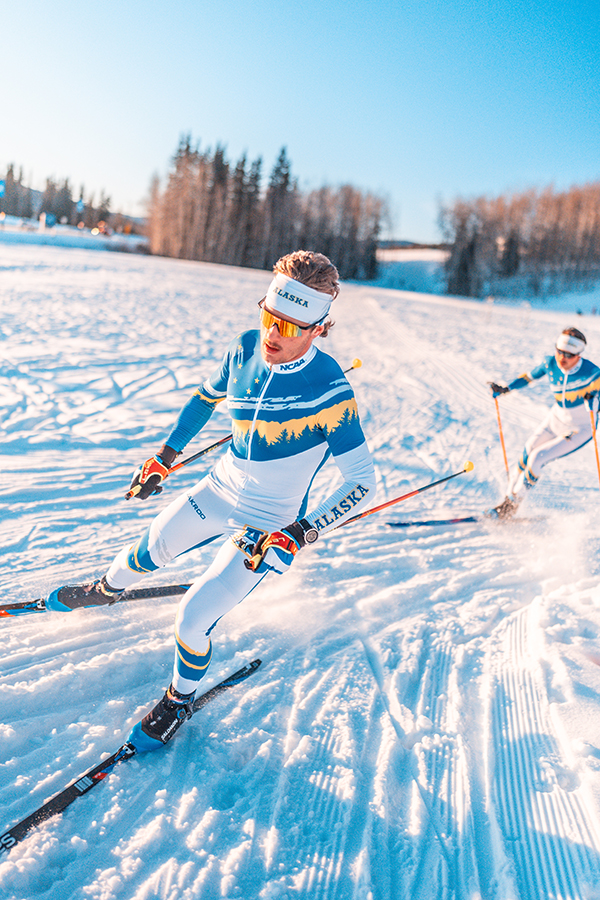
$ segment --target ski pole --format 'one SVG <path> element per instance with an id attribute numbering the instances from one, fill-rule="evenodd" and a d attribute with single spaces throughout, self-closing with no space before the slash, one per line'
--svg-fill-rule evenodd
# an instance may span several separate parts
<path id="1" fill-rule="evenodd" d="M 230 434 L 193 455 L 169 468 L 166 477 L 175 471 L 189 464 L 222 445 L 232 440 L 234 434 Z M 355 358 L 352 364 L 348 369 L 344 370 L 344 375 L 352 370 L 362 367 L 362 362 L 359 358 Z M 125 499 L 129 499 L 136 495 L 140 491 L 142 486 L 139 484 L 126 493 Z"/>
<path id="2" fill-rule="evenodd" d="M 509 468 L 505 446 L 501 421 L 500 412 L 497 396 L 494 399 L 496 409 L 499 431 L 499 435 L 502 448 L 507 477 L 509 477 Z"/>
<path id="3" fill-rule="evenodd" d="M 349 524 L 355 522 L 398 503 L 445 482 L 462 474 L 473 470 L 474 465 L 471 461 L 467 461 L 461 470 L 457 472 L 428 484 L 394 499 L 388 501 L 351 518 L 336 527 L 339 528 L 344 527 Z"/>
<path id="4" fill-rule="evenodd" d="M 169 468 L 168 472 L 169 476 L 173 472 L 182 467 L 185 466 L 222 445 L 228 442 L 234 437 L 231 433 L 225 437 L 184 460 L 176 464 Z"/>
<path id="5" fill-rule="evenodd" d="M 600 458 L 598 448 L 597 436 L 596 431 L 596 425 L 594 417 L 593 408 L 593 401 L 591 398 L 587 401 L 590 414 L 592 433 L 595 451 L 595 455 L 596 459 L 599 481 L 600 483 Z"/>

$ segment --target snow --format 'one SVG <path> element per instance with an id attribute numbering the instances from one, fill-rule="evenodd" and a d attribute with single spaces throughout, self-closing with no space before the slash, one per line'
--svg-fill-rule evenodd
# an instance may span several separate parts
<path id="1" fill-rule="evenodd" d="M 267 583 L 219 623 L 206 688 L 257 656 L 264 661 L 258 673 L 199 712 L 163 751 L 124 763 L 88 795 L 35 830 L 0 861 L 0 894 L 7 900 L 151 900 L 290 900 L 299 896 L 331 900 L 600 898 L 600 697 L 599 486 L 593 445 L 549 467 L 512 526 L 475 523 L 441 527 L 390 528 L 386 522 L 477 513 L 502 497 L 505 477 L 495 411 L 485 382 L 513 378 L 547 353 L 561 328 L 574 323 L 587 334 L 592 360 L 600 359 L 600 319 L 562 309 L 480 303 L 369 286 L 345 285 L 335 309 L 336 326 L 322 346 L 346 367 L 358 356 L 364 365 L 350 374 L 380 481 L 378 503 L 460 470 L 470 458 L 476 467 L 441 486 L 328 536 L 298 556 L 289 574 Z M 101 575 L 119 548 L 134 539 L 166 503 L 205 472 L 209 456 L 172 476 L 161 496 L 143 503 L 123 499 L 132 469 L 160 446 L 180 406 L 219 359 L 232 334 L 256 323 L 256 303 L 269 281 L 269 273 L 119 253 L 0 242 L 2 303 L 0 588 L 1 603 L 44 596 L 57 584 Z M 49 613 L 2 620 L 4 650 L 0 671 L 0 792 L 3 832 L 115 749 L 170 681 L 176 597 L 64 614 Z M 502 423 L 511 461 L 551 401 L 547 385 L 540 383 L 501 399 Z M 201 572 L 215 551 L 206 546 L 147 578 L 144 584 L 185 582 Z M 189 450 L 190 454 L 229 433 L 227 415 L 219 410 Z M 313 496 L 318 503 L 339 479 L 334 465 L 320 471 Z"/>
<path id="2" fill-rule="evenodd" d="M 1 214 L 0 219 L 0 243 L 48 245 L 59 247 L 68 247 L 97 250 L 109 250 L 125 252 L 147 252 L 148 242 L 144 236 L 120 233 L 105 234 L 100 232 L 62 224 L 46 227 L 44 223 L 31 219 L 25 219 Z"/>

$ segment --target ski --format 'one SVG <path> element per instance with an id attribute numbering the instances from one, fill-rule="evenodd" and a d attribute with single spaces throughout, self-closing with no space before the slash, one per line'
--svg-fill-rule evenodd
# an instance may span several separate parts
<path id="1" fill-rule="evenodd" d="M 116 765 L 137 755 L 137 749 L 131 744 L 125 743 L 116 752 L 94 767 L 90 769 L 20 822 L 11 828 L 0 837 L 0 853 L 9 851 L 33 829 L 43 822 L 63 811 L 79 797 L 84 795 L 107 777 Z M 259 668 L 262 660 L 256 659 L 244 666 L 239 670 L 211 688 L 194 700 L 192 713 L 196 713 L 224 691 L 244 681 Z"/>
<path id="2" fill-rule="evenodd" d="M 113 602 L 118 603 L 144 599 L 151 599 L 184 594 L 189 588 L 190 584 L 177 584 L 175 585 L 161 585 L 153 587 L 133 589 L 125 592 Z M 0 617 L 10 617 L 34 613 L 46 612 L 45 599 L 41 598 L 35 600 L 4 604 L 0 604 Z M 85 607 L 89 609 L 102 607 Z"/>
<path id="3" fill-rule="evenodd" d="M 395 522 L 385 522 L 386 525 L 397 528 L 406 527 L 444 526 L 463 523 L 475 523 L 479 522 L 488 523 L 494 525 L 532 524 L 546 521 L 546 517 L 542 516 L 528 517 L 516 517 L 500 519 L 483 514 L 484 515 L 474 515 L 444 519 L 430 520 L 411 520 Z"/>
<path id="4" fill-rule="evenodd" d="M 472 516 L 458 517 L 445 519 L 431 520 L 414 520 L 395 522 L 386 522 L 386 525 L 393 527 L 409 527 L 432 526 L 442 526 L 461 523 L 470 523 L 482 521 L 488 518 L 484 516 L 470 515 Z"/>

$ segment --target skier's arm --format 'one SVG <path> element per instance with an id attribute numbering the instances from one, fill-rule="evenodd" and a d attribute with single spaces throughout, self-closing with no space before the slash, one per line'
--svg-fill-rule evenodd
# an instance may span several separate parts
<path id="1" fill-rule="evenodd" d="M 156 455 L 146 460 L 134 474 L 130 489 L 137 498 L 143 500 L 162 491 L 162 484 L 175 460 L 189 441 L 197 434 L 210 418 L 215 406 L 223 397 L 211 399 L 207 389 L 206 381 L 194 394 L 183 408 L 171 433 Z"/>
<path id="2" fill-rule="evenodd" d="M 217 404 L 225 398 L 226 391 L 220 392 L 215 391 L 209 378 L 195 392 L 182 409 L 175 425 L 162 448 L 172 448 L 176 455 L 182 452 L 189 441 L 193 439 L 209 420 Z"/>
<path id="3" fill-rule="evenodd" d="M 359 446 L 345 453 L 334 457 L 344 479 L 341 486 L 317 507 L 306 513 L 306 519 L 311 522 L 321 535 L 331 531 L 356 514 L 375 499 L 376 489 L 376 478 L 372 458 L 364 440 Z"/>
<path id="4" fill-rule="evenodd" d="M 176 423 L 169 436 L 156 455 L 147 460 L 134 475 L 129 494 L 143 500 L 154 494 L 162 491 L 162 484 L 175 460 L 187 444 L 209 420 L 216 406 L 226 395 L 229 370 L 229 358 L 230 354 L 228 350 L 221 365 L 195 392 L 182 409 Z"/>
<path id="5" fill-rule="evenodd" d="M 542 378 L 547 372 L 547 361 L 544 362 L 535 367 L 530 371 L 522 374 L 508 384 L 508 390 L 511 391 L 520 389 L 527 386 L 532 381 Z"/>
<path id="6" fill-rule="evenodd" d="M 600 396 L 600 370 L 596 367 L 593 379 L 586 388 L 582 398 L 586 403 L 589 410 L 593 411 L 595 406 L 597 411 L 600 407 L 600 403 L 597 398 Z"/>
<path id="7" fill-rule="evenodd" d="M 547 361 L 544 362 L 530 371 L 519 376 L 507 385 L 503 385 L 493 382 L 488 382 L 491 391 L 494 398 L 511 391 L 520 389 L 527 386 L 531 381 L 542 377 L 547 371 Z"/>
<path id="8" fill-rule="evenodd" d="M 164 445 L 174 450 L 177 454 L 181 453 L 189 441 L 193 439 L 209 420 L 217 405 L 226 398 L 232 356 L 239 348 L 239 338 L 235 338 L 230 344 L 220 366 L 197 389 L 182 409 L 176 423 Z"/>

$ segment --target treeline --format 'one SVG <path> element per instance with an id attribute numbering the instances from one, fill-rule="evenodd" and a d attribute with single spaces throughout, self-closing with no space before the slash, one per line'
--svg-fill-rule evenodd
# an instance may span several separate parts
<path id="1" fill-rule="evenodd" d="M 110 197 L 101 192 L 98 204 L 94 203 L 94 197 L 84 198 L 84 187 L 79 190 L 78 200 L 74 197 L 69 179 L 58 180 L 47 177 L 45 189 L 40 191 L 28 187 L 24 182 L 22 169 L 16 174 L 14 165 L 9 165 L 3 178 L 5 185 L 4 196 L 0 198 L 0 213 L 25 219 L 38 219 L 42 213 L 60 223 L 89 228 L 96 228 L 102 221 L 113 230 L 140 233 L 142 229 L 136 221 L 119 213 L 113 214 L 110 209 L 111 203 Z"/>
<path id="2" fill-rule="evenodd" d="M 180 141 L 162 190 L 158 178 L 153 181 L 148 212 L 148 232 L 151 253 L 161 255 L 269 270 L 279 257 L 298 248 L 311 249 L 327 254 L 336 265 L 342 278 L 367 279 L 375 277 L 377 267 L 376 248 L 383 219 L 387 212 L 385 203 L 381 198 L 348 185 L 337 188 L 325 187 L 307 192 L 300 191 L 284 147 L 273 167 L 266 188 L 262 189 L 262 158 L 250 162 L 244 154 L 235 164 L 227 161 L 224 147 L 202 151 L 187 136 Z"/>
<path id="3" fill-rule="evenodd" d="M 527 293 L 541 295 L 586 288 L 600 279 L 600 183 L 593 183 L 559 192 L 549 188 L 540 192 L 533 190 L 492 199 L 481 197 L 471 201 L 460 200 L 440 210 L 440 225 L 444 239 L 450 251 L 446 266 L 447 293 L 475 297 L 491 295 L 506 296 Z"/>

